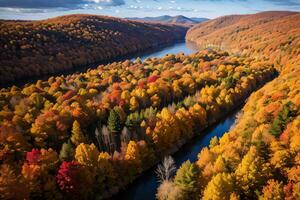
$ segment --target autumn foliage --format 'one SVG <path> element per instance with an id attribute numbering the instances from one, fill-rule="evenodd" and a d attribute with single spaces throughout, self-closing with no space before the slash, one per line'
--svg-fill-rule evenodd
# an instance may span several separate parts
<path id="1" fill-rule="evenodd" d="M 166 44 L 174 41 L 183 39 L 188 27 L 167 24 L 140 22 L 104 16 L 90 15 L 68 15 L 49 19 L 37 21 L 16 21 L 0 20 L 0 85 L 8 85 L 26 79 L 45 77 L 60 73 L 74 71 L 94 63 L 111 59 Z"/>
<path id="2" fill-rule="evenodd" d="M 299 49 L 299 13 L 289 12 L 265 12 L 252 15 L 222 17 L 196 26 L 189 31 L 187 38 L 196 41 L 199 45 L 211 43 L 216 45 L 207 45 L 213 47 L 221 47 L 233 52 L 241 51 L 242 56 L 261 58 L 267 62 L 273 64 L 280 72 L 278 77 L 257 91 L 252 93 L 240 114 L 234 127 L 220 138 L 215 137 L 211 139 L 209 147 L 203 148 L 198 155 L 198 160 L 194 163 L 199 173 L 196 182 L 197 186 L 194 199 L 214 200 L 225 199 L 253 199 L 266 200 L 272 199 L 285 200 L 299 199 L 300 178 L 299 174 L 300 148 L 300 95 L 299 90 L 300 86 Z M 168 183 L 170 191 L 178 189 L 174 186 L 176 178 Z M 226 84 L 233 86 L 235 81 L 228 78 Z M 183 190 L 177 194 L 178 198 L 185 194 Z M 165 185 L 162 184 L 158 190 L 158 194 Z M 181 173 L 181 169 L 187 164 L 183 164 L 177 173 Z M 191 175 L 187 171 L 186 176 Z"/>
<path id="3" fill-rule="evenodd" d="M 220 48 L 235 53 L 243 54 L 249 57 L 253 56 L 268 60 L 272 64 L 278 69 L 281 70 L 287 66 L 294 66 L 300 62 L 299 53 L 300 55 L 300 16 L 299 12 L 277 11 L 269 11 L 255 14 L 245 15 L 234 15 L 221 17 L 196 25 L 188 31 L 186 38 L 189 41 L 195 42 L 198 46 L 205 47 Z"/>
<path id="4" fill-rule="evenodd" d="M 276 71 L 273 67 L 257 59 L 245 58 L 219 51 L 203 51 L 187 56 L 182 54 L 174 55 L 170 54 L 162 58 L 149 58 L 142 62 L 140 60 L 132 61 L 117 62 L 80 73 L 67 76 L 51 77 L 46 81 L 38 81 L 20 88 L 15 86 L 1 89 L 0 94 L 0 117 L 1 143 L 0 147 L 1 165 L 9 174 L 1 174 L 0 184 L 8 182 L 10 187 L 2 187 L 4 198 L 9 197 L 9 192 L 17 189 L 11 186 L 18 180 L 28 191 L 23 195 L 28 195 L 32 198 L 41 198 L 54 199 L 79 197 L 83 199 L 98 198 L 106 198 L 118 191 L 118 189 L 131 182 L 141 173 L 150 167 L 165 155 L 173 152 L 196 134 L 200 134 L 202 130 L 222 117 L 237 106 L 254 91 L 276 75 Z M 176 182 L 177 192 L 184 191 L 185 197 L 194 197 L 198 185 L 195 179 L 200 171 L 195 164 L 187 163 L 177 175 Z M 222 167 L 216 167 L 217 171 L 222 171 Z M 225 162 L 221 158 L 220 165 Z"/>

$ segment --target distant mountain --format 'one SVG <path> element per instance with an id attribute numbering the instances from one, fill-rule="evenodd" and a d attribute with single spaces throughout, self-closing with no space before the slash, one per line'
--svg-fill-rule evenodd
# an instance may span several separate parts
<path id="1" fill-rule="evenodd" d="M 201 18 L 194 17 L 190 18 L 190 19 L 199 23 L 202 22 L 210 20 L 207 18 Z"/>
<path id="2" fill-rule="evenodd" d="M 149 17 L 139 18 L 135 17 L 131 18 L 127 18 L 125 19 L 133 20 L 146 21 L 159 22 L 172 23 L 189 24 L 194 24 L 202 22 L 209 20 L 210 19 L 204 18 L 195 18 L 197 17 L 189 18 L 182 15 L 172 16 L 166 15 L 162 15 L 164 16 L 153 17 Z"/>

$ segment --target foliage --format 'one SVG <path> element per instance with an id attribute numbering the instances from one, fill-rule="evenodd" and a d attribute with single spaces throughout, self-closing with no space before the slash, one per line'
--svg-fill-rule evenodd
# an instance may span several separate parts
<path id="1" fill-rule="evenodd" d="M 145 60 L 117 62 L 106 65 L 88 71 L 67 76 L 51 77 L 47 80 L 19 87 L 4 88 L 0 90 L 0 161 L 11 165 L 18 180 L 25 179 L 30 197 L 39 198 L 58 199 L 64 197 L 71 198 L 78 194 L 83 198 L 107 198 L 116 190 L 132 181 L 161 158 L 165 157 L 208 126 L 233 109 L 253 91 L 275 76 L 275 69 L 270 65 L 252 58 L 247 59 L 220 51 L 202 51 L 189 55 L 167 55 L 162 58 L 149 58 Z M 238 161 L 248 149 L 236 151 L 231 151 L 227 156 L 214 156 L 218 153 L 208 153 L 199 168 L 193 164 L 183 168 L 176 178 L 178 183 L 171 183 L 174 190 L 168 198 L 199 197 L 206 185 L 215 174 L 223 172 L 233 172 L 238 165 Z M 157 171 L 162 181 L 172 181 L 175 171 L 175 166 L 171 159 L 166 159 Z M 270 156 L 272 163 L 293 153 L 288 151 Z M 296 133 L 291 139 L 292 150 L 300 149 Z M 211 148 L 215 149 L 230 138 L 211 141 Z M 279 166 L 290 166 L 293 160 L 283 159 Z M 203 183 L 194 185 L 195 172 Z M 233 145 L 235 147 L 248 146 L 249 142 Z M 227 84 L 230 76 L 234 78 L 234 84 Z M 273 108 L 275 118 L 277 111 Z M 73 192 L 74 187 L 79 191 Z M 290 132 L 296 132 L 293 128 Z"/>
<path id="2" fill-rule="evenodd" d="M 116 109 L 112 109 L 110 112 L 108 119 L 108 128 L 111 132 L 116 134 L 117 133 L 121 132 L 122 128 L 121 119 L 119 114 L 117 110 Z"/>
<path id="3" fill-rule="evenodd" d="M 1 21 L 0 28 L 0 44 L 1 48 L 0 59 L 1 70 L 0 77 L 0 84 L 15 83 L 20 80 L 41 77 L 39 76 L 51 75 L 68 70 L 72 72 L 74 68 L 97 62 L 107 60 L 150 48 L 160 44 L 166 44 L 176 40 L 184 38 L 187 28 L 183 26 L 160 24 L 154 24 L 142 22 L 131 21 L 109 17 L 93 15 L 68 15 L 45 20 L 35 21 L 29 23 L 21 21 Z M 76 49 L 71 52 L 70 49 Z"/>
<path id="4" fill-rule="evenodd" d="M 292 67 L 287 67 L 279 76 L 271 82 L 252 94 L 243 109 L 242 115 L 239 116 L 234 127 L 220 138 L 214 137 L 211 139 L 209 147 L 202 149 L 198 156 L 196 164 L 199 174 L 197 181 L 197 195 L 200 195 L 202 199 L 295 199 L 299 198 L 299 154 L 300 156 L 299 135 L 300 122 L 299 113 L 300 100 L 299 91 L 299 69 Z M 209 102 L 210 98 L 204 98 L 202 101 Z M 209 91 L 212 95 L 215 91 Z M 180 194 L 183 195 L 184 191 Z"/>
<path id="5" fill-rule="evenodd" d="M 0 169 L 0 198 L 3 199 L 27 199 L 29 198 L 29 194 L 27 186 L 24 179 L 19 175 L 21 174 L 16 174 L 16 173 L 11 166 L 4 164 L 2 164 Z"/>
<path id="6" fill-rule="evenodd" d="M 56 177 L 57 181 L 58 184 L 61 190 L 69 196 L 72 197 L 78 198 L 78 197 L 82 198 L 86 198 L 89 194 L 90 187 L 86 187 L 86 186 L 91 184 L 90 175 L 85 167 L 73 161 L 71 162 L 67 162 L 63 161 L 58 171 L 58 173 Z"/>
<path id="7" fill-rule="evenodd" d="M 262 191 L 263 195 L 258 198 L 261 200 L 279 200 L 284 199 L 284 191 L 283 184 L 271 179 L 272 180 L 269 180 L 267 185 L 264 187 Z"/>
<path id="8" fill-rule="evenodd" d="M 67 141 L 69 142 L 63 144 L 61 149 L 60 152 L 59 156 L 60 160 L 65 161 L 69 161 L 73 160 L 74 152 L 73 146 L 72 145 L 70 141 Z"/>
<path id="9" fill-rule="evenodd" d="M 198 189 L 197 185 L 198 175 L 198 170 L 195 164 L 190 162 L 191 161 L 187 161 L 183 163 L 176 173 L 174 180 L 175 185 L 179 187 L 183 192 L 185 199 L 189 199 L 196 198 L 197 191 Z"/>
<path id="10" fill-rule="evenodd" d="M 219 173 L 211 179 L 204 191 L 203 196 L 203 200 L 225 200 L 230 198 L 231 193 L 235 192 L 234 191 L 234 180 L 231 174 L 225 173 Z"/>
<path id="11" fill-rule="evenodd" d="M 268 12 L 263 12 L 250 15 L 246 15 L 226 16 L 211 20 L 207 23 L 197 25 L 188 32 L 186 38 L 190 41 L 197 43 L 202 47 L 215 48 L 223 48 L 230 49 L 232 53 L 237 52 L 242 53 L 248 57 L 255 56 L 267 59 L 275 65 L 279 70 L 283 69 L 287 66 L 299 62 L 299 29 L 300 25 L 298 13 L 283 11 L 270 11 Z"/>
<path id="12" fill-rule="evenodd" d="M 72 133 L 71 140 L 74 145 L 77 146 L 81 143 L 86 143 L 87 141 L 87 140 L 84 135 L 82 131 L 79 122 L 75 120 L 73 123 L 72 129 Z"/>
<path id="13" fill-rule="evenodd" d="M 276 118 L 274 120 L 271 126 L 270 133 L 277 137 L 281 134 L 283 130 L 285 130 L 287 124 L 293 116 L 294 114 L 292 108 L 293 106 L 291 102 L 288 102 L 288 103 L 284 105 L 282 109 L 278 114 Z"/>

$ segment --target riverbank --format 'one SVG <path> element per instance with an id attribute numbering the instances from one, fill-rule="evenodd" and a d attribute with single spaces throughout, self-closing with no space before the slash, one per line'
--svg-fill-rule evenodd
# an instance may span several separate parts
<path id="1" fill-rule="evenodd" d="M 0 79 L 0 85 L 10 85 L 42 77 L 55 75 L 70 70 L 70 73 L 76 68 L 126 55 L 139 52 L 162 45 L 173 43 L 179 40 L 183 40 L 188 29 L 187 27 L 171 24 L 166 24 L 139 22 L 104 16 L 94 15 L 84 15 L 78 14 L 62 16 L 45 20 L 29 21 L 18 21 L 8 20 L 2 21 L 0 35 L 1 38 L 0 45 L 3 49 L 0 53 L 0 64 L 1 68 Z"/>
<path id="2" fill-rule="evenodd" d="M 213 126 L 207 128 L 203 131 L 203 135 L 196 135 L 193 139 L 188 141 L 183 145 L 179 151 L 175 152 L 172 156 L 174 160 L 177 167 L 178 168 L 184 161 L 189 160 L 192 162 L 196 161 L 199 151 L 204 147 L 208 145 L 211 138 L 215 136 L 220 137 L 226 132 L 229 131 L 232 126 L 235 122 L 236 117 L 239 112 L 241 107 L 239 108 L 231 113 L 224 119 L 223 119 L 218 122 Z M 112 196 L 112 200 L 124 199 L 125 200 L 138 200 L 142 198 L 144 200 L 151 200 L 155 199 L 155 196 L 158 185 L 157 177 L 155 172 L 157 168 L 157 164 L 150 169 L 144 173 L 143 177 L 138 178 L 130 185 L 126 189 L 122 191 L 118 194 L 113 197 Z"/>
<path id="3" fill-rule="evenodd" d="M 122 188 L 131 183 L 166 155 L 177 151 L 197 133 L 203 134 L 203 129 L 220 119 L 246 98 L 251 92 L 270 79 L 275 73 L 275 69 L 271 66 L 264 64 L 257 65 L 257 60 L 244 60 L 225 52 L 203 51 L 195 54 L 184 55 L 180 54 L 171 54 L 159 59 L 155 58 L 149 58 L 144 61 L 114 63 L 83 73 L 65 77 L 57 77 L 21 88 L 14 88 L 1 90 L 3 128 L 7 129 L 22 126 L 23 129 L 14 129 L 26 143 L 22 146 L 29 145 L 34 148 L 20 152 L 23 164 L 13 165 L 22 167 L 14 169 L 14 173 L 18 173 L 21 179 L 26 179 L 30 184 L 37 186 L 29 188 L 31 195 L 42 195 L 51 193 L 62 196 L 85 199 L 102 199 L 116 193 Z M 48 160 L 41 160 L 38 164 L 27 159 L 33 154 L 43 155 L 46 151 L 56 159 L 53 167 L 47 167 Z M 28 179 L 27 172 L 21 169 L 28 167 L 41 166 L 45 171 L 32 181 Z M 20 149 L 14 149 L 6 154 L 6 160 L 20 163 L 20 159 L 15 159 L 15 152 Z M 46 179 L 51 178 L 55 183 L 51 189 L 43 187 Z M 72 180 L 72 186 L 77 193 L 66 189 L 67 180 Z M 19 112 L 21 108 L 28 112 Z M 16 103 L 16 96 L 20 97 Z"/>
<path id="4" fill-rule="evenodd" d="M 182 52 L 188 54 L 198 51 L 196 45 L 191 42 L 187 43 L 186 44 L 185 40 L 180 39 L 169 43 L 161 44 L 156 46 L 150 47 L 142 51 L 138 51 L 120 56 L 117 56 L 113 58 L 101 60 L 93 63 L 75 66 L 73 68 L 50 74 L 45 76 L 35 77 L 20 80 L 17 82 L 11 83 L 9 82 L 4 84 L 0 84 L 0 87 L 7 88 L 5 87 L 10 87 L 14 85 L 20 87 L 25 86 L 23 85 L 34 83 L 39 80 L 46 81 L 49 77 L 54 76 L 67 76 L 76 73 L 80 73 L 85 72 L 90 69 L 95 69 L 100 65 L 104 65 L 115 62 L 119 62 L 125 60 L 135 60 L 136 58 L 140 58 L 143 60 L 149 57 L 161 57 L 169 53 L 174 53 L 174 54 Z"/>
<path id="5" fill-rule="evenodd" d="M 201 144 L 201 149 L 205 146 L 209 145 L 210 139 L 215 136 L 220 137 L 231 128 L 232 125 L 234 125 L 236 118 L 249 97 L 251 93 L 250 93 L 241 100 L 237 102 L 233 105 L 233 109 L 224 112 L 219 116 L 211 121 L 209 121 L 207 126 L 203 127 L 199 132 L 193 134 L 192 138 L 187 138 L 182 140 L 177 143 L 177 145 L 170 149 L 166 155 L 172 155 L 178 168 L 185 160 L 190 160 L 191 162 L 195 162 L 200 151 L 199 147 L 193 150 L 187 151 L 186 152 L 186 148 L 190 148 Z M 116 190 L 107 197 L 113 200 L 123 199 L 124 200 L 138 200 L 142 198 L 144 200 L 151 200 L 155 199 L 156 190 L 158 186 L 155 172 L 157 168 L 157 165 L 162 161 L 157 159 L 154 164 L 140 174 L 136 178 L 133 182 L 127 185 L 122 185 Z M 222 126 L 222 122 L 226 121 L 230 118 L 230 125 L 228 125 L 220 132 L 214 132 L 213 130 L 217 130 L 220 125 Z M 276 78 L 277 74 L 270 80 L 258 86 L 254 91 L 258 90 L 266 84 Z M 201 142 L 202 139 L 206 139 L 204 143 Z M 192 151 L 193 157 L 186 154 L 191 154 Z M 177 158 L 176 154 L 180 155 Z"/>

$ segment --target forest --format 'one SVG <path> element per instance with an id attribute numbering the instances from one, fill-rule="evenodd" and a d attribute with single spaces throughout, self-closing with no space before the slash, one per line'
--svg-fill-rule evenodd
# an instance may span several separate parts
<path id="1" fill-rule="evenodd" d="M 233 15 L 221 17 L 199 24 L 189 29 L 186 36 L 186 40 L 194 42 L 200 47 L 207 48 L 219 48 L 234 53 L 242 54 L 246 56 L 255 57 L 260 57 L 263 59 L 267 59 L 279 70 L 287 66 L 299 64 L 300 60 L 300 12 L 276 11 L 269 11 L 250 15 Z"/>
<path id="2" fill-rule="evenodd" d="M 89 15 L 71 15 L 37 21 L 0 21 L 0 45 L 4 50 L 0 52 L 0 85 L 44 76 L 48 78 L 21 85 L 0 88 L 0 199 L 58 199 L 108 199 L 132 183 L 147 170 L 159 163 L 157 173 L 160 183 L 156 195 L 157 200 L 191 200 L 195 199 L 212 200 L 296 200 L 300 198 L 300 12 L 271 11 L 256 14 L 224 16 L 195 25 L 187 31 L 186 40 L 194 42 L 203 50 L 190 54 L 168 54 L 163 57 L 120 61 L 103 64 L 85 71 L 64 75 L 56 74 L 97 62 L 172 42 L 183 38 L 188 29 L 177 25 L 140 22 L 109 17 Z M 171 155 L 196 136 L 203 136 L 203 131 L 240 106 L 244 106 L 233 127 L 221 137 L 213 137 L 208 146 L 199 151 L 197 162 L 186 161 L 177 169 Z"/>
<path id="3" fill-rule="evenodd" d="M 134 53 L 144 50 L 168 44 L 175 41 L 184 39 L 187 27 L 171 24 L 163 24 L 132 21 L 124 19 L 110 17 L 93 15 L 81 15 L 70 15 L 37 21 L 26 21 L 0 20 L 0 85 L 5 86 L 9 86 L 20 81 L 29 80 L 33 78 L 48 77 L 52 75 L 56 75 L 63 72 L 69 72 L 81 67 L 85 67 L 91 64 Z"/>
<path id="4" fill-rule="evenodd" d="M 101 65 L 96 69 L 91 69 L 86 72 L 63 76 L 50 77 L 47 81 L 40 81 L 20 87 L 14 86 L 0 89 L 0 161 L 1 165 L 0 176 L 0 199 L 61 199 L 65 198 L 90 199 L 103 199 L 109 197 L 121 188 L 130 183 L 140 174 L 156 163 L 165 156 L 175 151 L 188 140 L 238 106 L 254 91 L 275 77 L 277 73 L 276 68 L 262 60 L 240 56 L 221 51 L 205 50 L 191 55 L 177 54 L 169 54 L 162 58 L 148 58 L 143 62 L 139 59 L 132 61 L 115 62 L 107 65 Z M 295 104 L 288 104 L 288 108 L 293 108 Z"/>
<path id="5" fill-rule="evenodd" d="M 161 182 L 156 195 L 159 200 L 169 200 L 174 199 L 183 200 L 188 199 L 221 200 L 257 199 L 262 200 L 295 200 L 300 198 L 300 103 L 300 70 L 299 65 L 300 58 L 299 27 L 300 17 L 299 13 L 283 12 L 267 12 L 253 15 L 237 16 L 228 16 L 219 18 L 193 28 L 188 32 L 187 39 L 196 40 L 199 45 L 207 45 L 211 42 L 210 46 L 228 48 L 231 53 L 244 46 L 243 54 L 253 58 L 262 58 L 268 63 L 272 63 L 279 72 L 279 76 L 251 95 L 239 116 L 234 127 L 220 138 L 214 136 L 210 141 L 210 145 L 199 152 L 197 161 L 193 163 L 187 160 L 176 171 L 172 158 L 168 157 L 164 159 L 163 165 L 159 169 Z M 173 169 L 165 175 L 166 169 Z M 262 33 L 258 39 L 257 33 Z M 247 24 L 247 28 L 242 26 Z M 236 29 L 238 25 L 240 29 Z"/>

